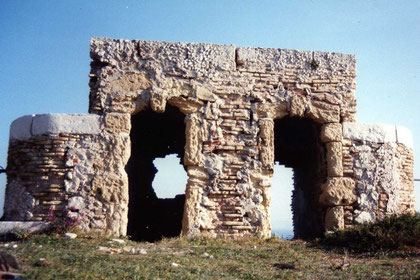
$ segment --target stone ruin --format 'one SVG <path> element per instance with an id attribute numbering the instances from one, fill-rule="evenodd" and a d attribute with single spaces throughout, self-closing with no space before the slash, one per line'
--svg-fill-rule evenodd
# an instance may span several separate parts
<path id="1" fill-rule="evenodd" d="M 7 171 L 8 178 L 3 221 L 46 221 L 50 212 L 60 215 L 65 211 L 81 220 L 80 228 L 86 232 L 98 232 L 109 235 L 129 235 L 136 240 L 156 240 L 165 236 L 186 236 L 190 238 L 202 236 L 235 238 L 248 236 L 271 237 L 270 214 L 270 187 L 275 162 L 294 169 L 294 189 L 292 197 L 293 222 L 295 237 L 310 239 L 321 235 L 326 231 L 348 228 L 358 223 L 373 222 L 389 215 L 414 212 L 413 147 L 411 132 L 402 126 L 355 123 L 356 104 L 355 93 L 355 57 L 351 55 L 321 52 L 241 47 L 230 45 L 179 43 L 92 38 L 90 50 L 91 59 L 89 114 L 50 114 L 23 116 L 11 124 Z M 176 153 L 188 175 L 185 193 L 170 199 L 158 199 L 151 183 L 156 173 L 153 159 Z"/>

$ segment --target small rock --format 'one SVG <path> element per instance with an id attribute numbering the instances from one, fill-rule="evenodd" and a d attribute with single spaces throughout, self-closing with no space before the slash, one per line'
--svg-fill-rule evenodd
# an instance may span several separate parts
<path id="1" fill-rule="evenodd" d="M 132 254 L 136 254 L 136 249 L 135 248 L 131 248 L 130 253 Z"/>
<path id="2" fill-rule="evenodd" d="M 69 239 L 75 239 L 77 238 L 77 234 L 73 233 L 67 233 L 63 234 L 63 237 Z"/>
<path id="3" fill-rule="evenodd" d="M 148 252 L 144 249 L 137 249 L 137 254 L 146 255 L 147 253 Z"/>
<path id="4" fill-rule="evenodd" d="M 169 265 L 172 267 L 179 267 L 180 265 L 174 262 L 173 262 Z"/>
<path id="5" fill-rule="evenodd" d="M 125 252 L 131 252 L 133 249 L 134 248 L 130 246 L 126 246 L 121 249 Z"/>
<path id="6" fill-rule="evenodd" d="M 207 258 L 213 259 L 215 257 L 213 255 L 209 254 L 206 252 L 205 252 L 201 255 Z"/>
<path id="7" fill-rule="evenodd" d="M 100 251 L 107 251 L 109 248 L 103 246 L 99 246 L 98 249 Z"/>
<path id="8" fill-rule="evenodd" d="M 39 260 L 35 262 L 35 264 L 33 265 L 40 267 L 45 267 L 50 265 L 50 263 L 44 258 L 39 258 Z"/>
<path id="9" fill-rule="evenodd" d="M 17 248 L 18 246 L 19 245 L 15 244 L 11 247 L 13 248 Z"/>
<path id="10" fill-rule="evenodd" d="M 117 254 L 121 253 L 121 249 L 115 248 L 109 248 L 106 252 L 110 254 L 112 254 L 117 253 Z"/>
<path id="11" fill-rule="evenodd" d="M 10 246 L 10 244 L 6 243 L 5 242 L 4 247 L 6 247 L 6 248 Z"/>
<path id="12" fill-rule="evenodd" d="M 121 239 L 112 239 L 111 241 L 115 243 L 123 245 L 121 244 L 125 244 L 125 240 Z"/>

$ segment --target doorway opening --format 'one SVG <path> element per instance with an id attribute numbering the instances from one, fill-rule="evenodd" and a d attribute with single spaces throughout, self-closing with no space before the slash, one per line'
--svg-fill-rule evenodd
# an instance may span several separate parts
<path id="1" fill-rule="evenodd" d="M 184 156 L 185 136 L 185 127 L 184 120 L 185 116 L 175 107 L 168 105 L 164 113 L 157 113 L 150 110 L 140 112 L 131 118 L 132 127 L 130 135 L 131 141 L 131 156 L 127 164 L 126 169 L 129 181 L 129 197 L 128 222 L 127 233 L 133 240 L 154 242 L 166 237 L 172 237 L 179 236 L 181 232 L 185 198 L 185 184 L 182 192 L 172 198 L 159 198 L 156 194 L 154 180 L 158 170 L 154 164 L 154 160 L 158 158 L 164 158 L 168 155 L 175 154 L 182 166 L 182 160 Z M 174 188 L 179 189 L 179 186 L 173 186 L 174 182 L 171 178 L 173 174 L 169 173 L 164 181 L 168 188 Z"/>
<path id="2" fill-rule="evenodd" d="M 320 139 L 320 125 L 309 119 L 286 117 L 274 121 L 275 149 L 275 161 L 288 168 L 293 168 L 293 187 L 291 205 L 293 224 L 294 238 L 311 239 L 321 236 L 324 230 L 323 224 L 324 224 L 325 211 L 319 204 L 319 198 L 321 191 L 321 184 L 326 181 L 327 174 L 325 145 L 323 145 Z"/>

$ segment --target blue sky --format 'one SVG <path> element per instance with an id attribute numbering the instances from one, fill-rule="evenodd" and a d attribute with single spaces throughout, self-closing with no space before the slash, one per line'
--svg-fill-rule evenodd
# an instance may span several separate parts
<path id="1" fill-rule="evenodd" d="M 420 127 L 418 123 L 420 115 L 419 79 L 420 57 L 420 1 L 315 1 L 231 1 L 227 0 L 197 1 L 123 1 L 86 0 L 82 1 L 34 0 L 30 1 L 2 0 L 0 4 L 0 100 L 2 104 L 0 112 L 0 166 L 6 166 L 9 125 L 15 119 L 23 115 L 41 113 L 87 113 L 88 107 L 89 40 L 91 36 L 167 41 L 202 42 L 237 45 L 309 50 L 330 51 L 355 54 L 357 59 L 357 86 L 356 94 L 358 105 L 357 121 L 362 122 L 399 124 L 408 127 L 413 133 L 416 155 L 420 154 Z M 0 193 L 5 185 L 5 174 L 0 176 Z M 415 177 L 420 179 L 420 165 L 416 162 Z M 420 200 L 420 184 L 416 183 L 417 196 Z M 419 201 L 416 208 L 420 210 Z"/>

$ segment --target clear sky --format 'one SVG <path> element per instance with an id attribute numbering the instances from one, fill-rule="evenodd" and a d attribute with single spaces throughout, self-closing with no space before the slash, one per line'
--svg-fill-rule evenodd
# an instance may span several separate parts
<path id="1" fill-rule="evenodd" d="M 316 1 L 248 1 L 244 0 L 178 1 L 173 0 L 123 1 L 85 0 L 81 1 L 13 0 L 0 0 L 0 165 L 4 167 L 6 162 L 9 128 L 11 121 L 23 115 L 41 113 L 87 113 L 88 107 L 89 40 L 91 36 L 164 41 L 201 42 L 236 45 L 339 52 L 355 54 L 357 59 L 357 85 L 356 95 L 358 106 L 357 120 L 361 122 L 398 124 L 408 127 L 413 133 L 416 156 L 420 154 L 420 91 L 419 75 L 420 61 L 420 1 L 371 1 L 367 0 L 353 1 Z M 4 191 L 5 177 L 4 173 L 0 177 L 0 193 Z M 420 165 L 417 159 L 415 169 L 415 177 L 420 179 Z M 416 182 L 416 195 L 420 201 L 420 184 Z M 420 210 L 418 201 L 416 210 Z"/>

